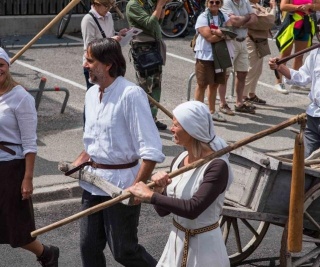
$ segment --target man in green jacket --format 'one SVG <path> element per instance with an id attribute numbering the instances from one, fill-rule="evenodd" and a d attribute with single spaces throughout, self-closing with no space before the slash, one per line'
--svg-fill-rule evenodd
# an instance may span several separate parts
<path id="1" fill-rule="evenodd" d="M 162 37 L 160 25 L 165 14 L 165 5 L 168 0 L 130 0 L 126 8 L 126 14 L 130 27 L 140 28 L 143 32 L 135 36 L 131 43 L 132 51 L 132 55 L 136 72 L 136 79 L 140 86 L 152 97 L 158 102 L 160 102 L 162 73 L 162 65 L 165 65 L 166 53 L 166 48 L 164 42 L 162 41 Z M 159 64 L 154 64 L 151 66 L 146 66 L 144 69 L 139 63 L 139 57 L 147 52 L 152 52 L 154 58 L 159 58 Z M 152 115 L 156 125 L 159 130 L 166 130 L 167 125 L 157 120 L 157 107 L 151 104 L 150 104 Z M 156 62 L 156 60 L 152 60 L 151 61 Z M 156 57 L 160 55 L 162 57 Z"/>

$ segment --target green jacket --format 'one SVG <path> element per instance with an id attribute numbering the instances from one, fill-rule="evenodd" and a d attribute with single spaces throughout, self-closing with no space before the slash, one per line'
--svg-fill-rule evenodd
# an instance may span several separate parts
<path id="1" fill-rule="evenodd" d="M 162 37 L 160 25 L 162 21 L 157 19 L 158 18 L 152 15 L 153 11 L 153 8 L 149 5 L 147 0 L 130 0 L 127 5 L 126 8 L 126 14 L 129 25 L 131 27 L 142 29 L 144 34 L 151 36 L 157 40 L 160 40 Z"/>

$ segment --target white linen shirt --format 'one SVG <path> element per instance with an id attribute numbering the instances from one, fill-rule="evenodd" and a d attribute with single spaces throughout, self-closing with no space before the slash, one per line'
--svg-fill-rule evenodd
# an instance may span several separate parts
<path id="1" fill-rule="evenodd" d="M 162 151 L 162 145 L 160 137 L 151 114 L 150 108 L 146 94 L 143 89 L 131 82 L 127 81 L 124 77 L 119 76 L 111 85 L 105 88 L 101 104 L 99 98 L 99 86 L 95 85 L 87 91 L 85 101 L 85 112 L 86 118 L 85 129 L 83 138 L 85 150 L 95 162 L 103 164 L 112 164 L 110 165 L 131 163 L 140 158 L 157 162 L 162 162 L 165 157 Z M 139 164 L 134 167 L 125 169 L 95 169 L 91 167 L 86 167 L 86 170 L 103 178 L 120 188 L 124 189 L 132 185 L 141 165 Z M 90 184 L 81 181 L 80 184 L 82 188 L 94 195 L 107 195 L 105 192 Z"/>
<path id="2" fill-rule="evenodd" d="M 196 40 L 196 44 L 194 49 L 195 53 L 195 58 L 203 60 L 213 61 L 214 59 L 213 58 L 212 47 L 211 43 L 206 40 L 201 34 L 199 34 Z M 198 18 L 196 22 L 195 29 L 198 34 L 198 29 L 202 27 L 209 26 L 208 23 L 207 12 L 209 11 L 204 11 L 206 12 L 201 13 Z M 215 25 L 219 25 L 218 20 L 218 15 L 212 17 Z M 223 14 L 226 23 L 229 19 L 228 16 L 225 14 Z"/>
<path id="3" fill-rule="evenodd" d="M 81 30 L 83 38 L 84 47 L 84 51 L 86 51 L 89 42 L 96 39 L 103 38 L 103 37 L 96 23 L 90 14 L 86 14 L 83 18 L 81 22 Z M 99 15 L 96 10 L 91 7 L 91 8 L 90 12 L 96 17 L 103 31 L 104 31 L 107 38 L 112 37 L 115 35 L 114 24 L 113 17 L 112 19 L 112 14 L 109 12 L 104 16 Z M 83 58 L 83 63 L 85 60 L 85 58 Z"/>
<path id="4" fill-rule="evenodd" d="M 320 53 L 319 49 L 315 49 L 308 55 L 302 67 L 298 71 L 296 70 L 290 69 L 291 80 L 284 78 L 284 82 L 290 85 L 298 85 L 303 86 L 309 84 L 311 81 L 311 86 L 309 94 L 309 98 L 311 102 L 308 106 L 306 110 L 307 114 L 313 117 L 320 117 Z"/>
<path id="5" fill-rule="evenodd" d="M 1 96 L 0 97 L 0 141 L 8 142 L 22 145 L 7 146 L 16 152 L 16 155 L 12 155 L 0 149 L 0 161 L 7 161 L 17 159 L 23 159 L 27 153 L 37 153 L 37 146 L 36 142 L 37 138 L 36 132 L 37 124 L 37 113 L 35 107 L 35 100 L 21 85 L 17 85 L 9 92 Z"/>

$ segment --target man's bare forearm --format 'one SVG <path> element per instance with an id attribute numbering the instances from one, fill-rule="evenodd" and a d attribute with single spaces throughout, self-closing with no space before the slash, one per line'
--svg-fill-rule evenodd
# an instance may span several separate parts
<path id="1" fill-rule="evenodd" d="M 140 181 L 144 182 L 144 183 L 150 178 L 156 164 L 156 162 L 155 161 L 147 160 L 142 160 L 142 162 L 138 173 L 134 181 L 134 184 L 139 182 Z"/>

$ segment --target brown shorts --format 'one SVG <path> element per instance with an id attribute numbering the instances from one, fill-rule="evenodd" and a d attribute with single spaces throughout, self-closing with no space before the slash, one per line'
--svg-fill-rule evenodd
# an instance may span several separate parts
<path id="1" fill-rule="evenodd" d="M 22 200 L 21 189 L 21 185 L 25 171 L 25 159 L 16 159 L 18 160 L 4 161 L 0 162 L 1 183 L 0 190 L 0 244 L 9 244 L 13 247 L 20 247 L 29 244 L 36 239 L 31 237 L 30 232 L 34 231 L 35 227 L 33 207 L 31 199 L 26 200 Z"/>
<path id="2" fill-rule="evenodd" d="M 200 86 L 206 86 L 210 84 L 225 84 L 225 79 L 226 75 L 225 71 L 217 73 L 215 73 L 214 65 L 214 61 L 209 61 L 197 59 L 196 58 L 195 71 L 197 82 Z"/>

